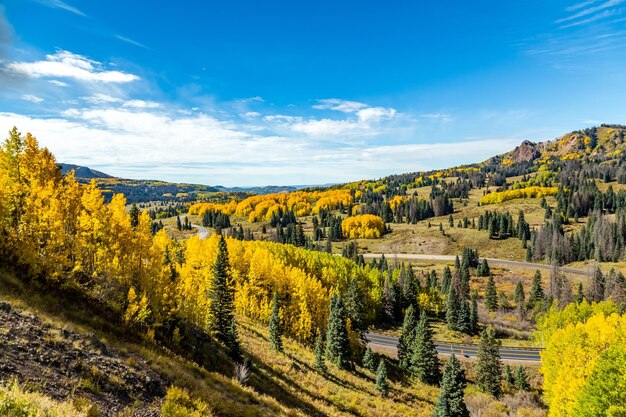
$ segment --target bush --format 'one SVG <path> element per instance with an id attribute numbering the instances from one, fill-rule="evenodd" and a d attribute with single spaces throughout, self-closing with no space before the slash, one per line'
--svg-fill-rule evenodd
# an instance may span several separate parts
<path id="1" fill-rule="evenodd" d="M 87 413 L 79 411 L 70 404 L 57 402 L 44 395 L 36 393 L 24 391 L 20 385 L 16 382 L 11 382 L 6 385 L 0 387 L 0 417 L 88 417 Z"/>
<path id="2" fill-rule="evenodd" d="M 165 400 L 161 408 L 161 411 L 164 417 L 209 417 L 213 415 L 207 404 L 201 401 L 191 399 L 187 391 L 176 387 L 172 387 L 168 389 Z"/>

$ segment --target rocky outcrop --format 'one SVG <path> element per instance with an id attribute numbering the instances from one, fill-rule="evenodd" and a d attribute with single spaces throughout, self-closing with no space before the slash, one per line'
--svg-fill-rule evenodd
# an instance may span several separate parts
<path id="1" fill-rule="evenodd" d="M 164 396 L 167 384 L 157 373 L 153 372 L 141 358 L 128 355 L 123 355 L 108 347 L 94 334 L 83 334 L 44 323 L 36 316 L 16 310 L 8 303 L 0 301 L 0 382 L 15 379 L 57 400 L 66 400 L 79 397 L 87 399 L 96 406 L 102 416 L 113 416 L 130 407 L 135 416 L 160 416 L 159 407 L 160 399 Z"/>

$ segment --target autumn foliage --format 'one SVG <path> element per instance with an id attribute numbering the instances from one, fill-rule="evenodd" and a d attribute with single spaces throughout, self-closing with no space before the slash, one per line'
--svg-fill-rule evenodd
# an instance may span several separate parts
<path id="1" fill-rule="evenodd" d="M 555 195 L 558 191 L 558 187 L 545 187 L 533 186 L 524 188 L 508 190 L 499 192 L 495 192 L 487 194 L 480 199 L 480 205 L 498 204 L 509 200 L 521 198 L 539 198 L 545 196 L 550 196 Z"/>
<path id="2" fill-rule="evenodd" d="M 146 211 L 140 214 L 138 224 L 132 225 L 123 195 L 115 195 L 107 205 L 96 184 L 80 185 L 71 174 L 62 177 L 51 152 L 41 148 L 31 135 L 22 136 L 15 128 L 0 150 L 0 248 L 3 261 L 13 267 L 18 266 L 32 275 L 59 286 L 76 288 L 114 309 L 127 324 L 153 336 L 158 332 L 171 338 L 180 322 L 208 331 L 213 320 L 209 312 L 212 269 L 217 254 L 217 237 L 201 241 L 195 236 L 185 245 L 171 240 L 163 229 L 152 236 L 150 217 Z M 286 335 L 304 342 L 312 342 L 317 330 L 325 327 L 329 301 L 332 293 L 344 293 L 353 280 L 362 293 L 369 321 L 380 308 L 382 295 L 378 270 L 358 265 L 349 259 L 275 243 L 227 239 L 236 313 L 266 322 L 270 317 L 272 297 L 275 290 L 280 296 L 280 314 Z M 236 210 L 254 216 L 266 216 L 275 203 L 299 210 L 314 210 L 318 207 L 334 207 L 351 201 L 350 192 L 341 190 L 329 192 L 301 192 L 246 199 L 237 205 Z"/>
<path id="3" fill-rule="evenodd" d="M 198 203 L 191 206 L 189 212 L 191 214 L 203 215 L 206 211 L 213 210 L 220 211 L 226 214 L 247 217 L 250 222 L 270 221 L 272 215 L 282 210 L 282 212 L 293 211 L 296 216 L 300 217 L 319 213 L 320 210 L 334 210 L 343 207 L 350 207 L 353 203 L 353 198 L 349 189 L 339 189 L 341 190 L 318 191 L 297 191 L 289 193 L 282 193 L 252 196 L 238 202 L 233 201 L 224 204 L 210 203 Z"/>
<path id="4" fill-rule="evenodd" d="M 385 228 L 383 220 L 378 216 L 367 214 L 345 218 L 342 223 L 342 230 L 345 238 L 373 238 L 371 239 L 379 238 L 384 232 Z"/>
<path id="5" fill-rule="evenodd" d="M 626 315 L 617 314 L 615 305 L 609 302 L 605 303 L 589 304 L 584 300 L 581 304 L 571 304 L 561 311 L 552 310 L 539 324 L 540 334 L 546 341 L 545 350 L 542 354 L 542 366 L 541 371 L 544 377 L 545 398 L 550 408 L 549 416 L 570 416 L 623 415 L 626 411 L 626 366 L 623 360 L 626 356 Z"/>

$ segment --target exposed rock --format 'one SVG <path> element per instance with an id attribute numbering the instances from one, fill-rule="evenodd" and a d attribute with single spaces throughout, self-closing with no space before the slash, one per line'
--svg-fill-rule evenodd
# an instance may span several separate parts
<path id="1" fill-rule="evenodd" d="M 76 397 L 86 398 L 97 406 L 102 416 L 114 416 L 129 407 L 133 408 L 135 416 L 159 416 L 160 399 L 164 396 L 167 383 L 161 376 L 151 370 L 141 358 L 136 356 L 123 355 L 108 347 L 94 334 L 85 335 L 45 324 L 37 317 L 31 314 L 26 314 L 13 309 L 9 303 L 0 301 L 0 381 L 16 378 L 22 382 L 57 400 L 65 400 Z"/>

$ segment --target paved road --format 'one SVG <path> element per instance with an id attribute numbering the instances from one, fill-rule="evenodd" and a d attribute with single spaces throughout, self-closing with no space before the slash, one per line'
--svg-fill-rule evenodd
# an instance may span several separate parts
<path id="1" fill-rule="evenodd" d="M 501 359 L 511 361 L 517 361 L 540 362 L 540 349 L 518 348 L 500 348 Z M 478 346 L 474 345 L 467 345 L 443 343 L 436 343 L 436 349 L 439 354 L 452 354 L 470 357 L 477 357 Z M 367 333 L 366 336 L 369 345 L 397 349 L 398 337 L 372 333 Z"/>
<path id="2" fill-rule="evenodd" d="M 416 254 L 390 254 L 384 253 L 385 257 L 389 259 L 399 258 L 397 259 L 419 260 L 448 261 L 454 261 L 456 256 L 448 255 Z M 514 261 L 491 258 L 480 258 L 482 259 L 486 259 L 490 265 L 494 265 L 520 267 L 525 267 L 539 269 L 549 270 L 553 267 L 551 265 L 536 263 Z M 579 269 L 567 267 L 558 267 L 560 271 L 567 273 L 588 276 L 590 272 L 584 269 Z M 380 258 L 383 254 L 377 253 L 362 254 L 364 258 Z"/>
<path id="3" fill-rule="evenodd" d="M 195 227 L 198 231 L 198 235 L 200 240 L 207 238 L 209 235 L 209 230 L 203 226 L 191 224 L 193 225 L 191 225 L 194 229 Z"/>

